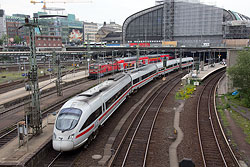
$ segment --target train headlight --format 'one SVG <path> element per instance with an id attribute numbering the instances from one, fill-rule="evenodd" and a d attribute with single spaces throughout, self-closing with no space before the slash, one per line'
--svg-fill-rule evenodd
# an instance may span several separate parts
<path id="1" fill-rule="evenodd" d="M 69 135 L 68 139 L 71 140 L 73 140 L 74 136 L 74 134 L 70 134 L 72 135 Z"/>
<path id="2" fill-rule="evenodd" d="M 57 139 L 56 138 L 56 134 L 54 132 L 53 134 L 53 140 Z"/>

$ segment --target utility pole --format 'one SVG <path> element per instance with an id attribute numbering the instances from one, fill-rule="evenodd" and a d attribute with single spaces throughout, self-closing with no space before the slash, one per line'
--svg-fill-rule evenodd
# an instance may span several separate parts
<path id="1" fill-rule="evenodd" d="M 34 135 L 38 135 L 42 133 L 42 116 L 40 108 L 40 91 L 38 81 L 38 71 L 36 55 L 35 36 L 35 28 L 36 28 L 40 29 L 38 25 L 38 16 L 34 16 L 33 19 L 33 23 L 28 22 L 30 21 L 28 17 L 25 18 L 25 24 L 22 26 L 18 28 L 27 27 L 29 28 L 30 48 L 30 57 L 29 55 L 30 70 L 28 73 L 29 84 L 26 88 L 27 91 L 30 91 L 31 95 L 31 104 L 27 113 L 26 112 L 27 118 L 27 122 L 25 123 L 30 125 L 28 126 L 32 128 L 32 134 Z M 39 18 L 42 18 L 55 17 L 54 15 L 40 15 Z M 66 17 L 64 16 L 59 16 L 59 15 L 56 17 Z"/>
<path id="2" fill-rule="evenodd" d="M 112 75 L 114 75 L 114 72 L 115 70 L 113 56 L 114 58 L 113 49 L 112 51 Z"/>
<path id="3" fill-rule="evenodd" d="M 25 18 L 25 24 L 18 28 L 22 28 L 24 26 L 29 28 L 30 48 L 30 57 L 29 55 L 30 70 L 28 73 L 29 85 L 29 89 L 27 90 L 31 91 L 31 104 L 30 109 L 27 114 L 29 122 L 28 121 L 29 125 L 30 128 L 31 126 L 33 135 L 38 135 L 42 133 L 42 119 L 40 107 L 40 94 L 38 80 L 38 72 L 36 55 L 35 36 L 35 28 L 39 28 L 38 25 L 38 17 L 33 17 L 33 23 L 29 23 L 29 18 Z"/>
<path id="4" fill-rule="evenodd" d="M 137 50 L 136 54 L 137 52 L 136 56 L 137 54 L 136 64 L 136 68 L 139 68 L 139 59 L 140 53 L 139 46 L 137 46 L 136 52 Z"/>
<path id="5" fill-rule="evenodd" d="M 181 48 L 180 53 L 180 60 L 179 67 L 182 72 L 182 58 L 183 50 Z"/>
<path id="6" fill-rule="evenodd" d="M 192 55 L 193 53 L 193 58 L 192 71 L 193 73 L 194 68 L 194 64 L 195 60 L 194 59 L 194 54 L 197 52 L 195 51 L 191 51 Z"/>
<path id="7" fill-rule="evenodd" d="M 54 56 L 52 56 L 53 58 L 53 73 L 55 69 L 56 71 L 57 69 L 57 75 L 56 84 L 57 92 L 57 96 L 61 96 L 63 95 L 62 90 L 62 81 L 61 66 L 60 59 L 60 55 L 56 55 L 55 50 L 52 55 Z"/>
<path id="8" fill-rule="evenodd" d="M 89 66 L 91 63 L 91 58 L 90 51 L 89 38 L 89 34 L 87 34 L 87 55 L 88 59 L 87 57 L 88 65 L 88 69 L 89 71 Z"/>

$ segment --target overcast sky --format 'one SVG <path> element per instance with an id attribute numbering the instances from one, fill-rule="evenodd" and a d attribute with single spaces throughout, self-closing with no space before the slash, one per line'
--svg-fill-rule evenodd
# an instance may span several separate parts
<path id="1" fill-rule="evenodd" d="M 60 7 L 66 9 L 66 14 L 72 13 L 76 15 L 76 17 L 83 21 L 102 23 L 105 21 L 107 22 L 114 21 L 119 24 L 122 25 L 126 18 L 131 15 L 141 10 L 151 7 L 155 5 L 155 0 L 92 0 L 92 3 L 72 3 L 60 4 L 48 3 L 46 7 Z M 6 15 L 11 15 L 15 13 L 26 14 L 33 15 L 31 14 L 35 12 L 40 11 L 43 5 L 38 3 L 39 4 L 34 5 L 30 3 L 30 0 L 0 0 L 0 8 L 5 10 Z M 250 17 L 250 0 L 203 0 L 203 2 L 211 2 L 217 6 L 232 10 L 248 16 Z M 46 0 L 49 1 L 85 1 L 83 0 Z"/>

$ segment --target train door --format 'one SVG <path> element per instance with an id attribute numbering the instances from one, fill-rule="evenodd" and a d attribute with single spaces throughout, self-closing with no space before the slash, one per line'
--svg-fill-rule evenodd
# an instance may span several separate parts
<path id="1" fill-rule="evenodd" d="M 102 116 L 106 111 L 106 102 L 103 102 L 102 107 Z M 101 126 L 105 121 L 105 119 L 101 119 L 100 121 L 102 122 L 99 122 Z"/>

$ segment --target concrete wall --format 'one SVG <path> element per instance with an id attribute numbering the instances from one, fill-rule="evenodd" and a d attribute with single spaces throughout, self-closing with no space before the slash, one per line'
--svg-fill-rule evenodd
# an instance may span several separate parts
<path id="1" fill-rule="evenodd" d="M 228 50 L 227 53 L 227 67 L 230 67 L 236 64 L 237 57 L 238 55 L 238 51 L 240 51 L 243 49 L 231 49 L 233 50 Z M 234 89 L 233 86 L 232 82 L 229 77 L 227 73 L 226 76 L 226 88 L 227 92 L 231 92 L 234 91 L 235 87 Z"/>
<path id="2" fill-rule="evenodd" d="M 249 46 L 249 39 L 225 39 L 227 40 L 223 40 L 223 44 L 227 47 L 245 47 Z"/>

